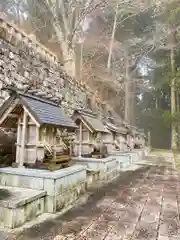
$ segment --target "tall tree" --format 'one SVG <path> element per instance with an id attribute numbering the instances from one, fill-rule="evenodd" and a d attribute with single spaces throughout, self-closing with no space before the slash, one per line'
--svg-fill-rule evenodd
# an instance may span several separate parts
<path id="1" fill-rule="evenodd" d="M 53 31 L 56 37 L 58 43 L 60 47 L 64 62 L 64 66 L 68 73 L 75 77 L 76 69 L 75 64 L 76 62 L 75 47 L 78 41 L 80 34 L 84 31 L 84 27 L 88 20 L 88 16 L 104 6 L 105 2 L 104 0 L 94 1 L 96 0 L 86 0 L 80 1 L 76 0 L 70 1 L 60 0 L 62 1 L 54 0 L 39 0 L 39 10 L 44 9 L 47 16 L 51 19 L 50 23 Z M 35 2 L 34 7 L 37 7 L 37 4 Z"/>
<path id="2" fill-rule="evenodd" d="M 163 10 L 156 20 L 157 20 L 156 24 L 160 26 L 160 33 L 159 44 L 156 45 L 156 51 L 158 55 L 161 50 L 165 51 L 169 56 L 169 69 L 170 83 L 169 81 L 171 92 L 171 113 L 172 117 L 171 132 L 171 148 L 176 150 L 177 146 L 177 127 L 175 121 L 173 121 L 177 111 L 176 96 L 177 96 L 176 89 L 176 78 L 175 78 L 177 70 L 176 56 L 177 48 L 179 43 L 178 38 L 178 31 L 177 31 L 180 25 L 180 19 L 179 15 L 180 11 L 180 6 L 179 8 L 180 1 L 178 0 L 174 0 L 164 6 L 163 5 Z"/>

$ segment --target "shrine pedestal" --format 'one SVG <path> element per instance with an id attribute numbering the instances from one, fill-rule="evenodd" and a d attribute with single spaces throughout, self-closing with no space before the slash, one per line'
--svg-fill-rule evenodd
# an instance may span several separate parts
<path id="1" fill-rule="evenodd" d="M 52 172 L 45 170 L 21 168 L 4 168 L 0 169 L 0 185 L 3 186 L 17 187 L 22 188 L 31 189 L 42 190 L 46 192 L 45 203 L 45 211 L 50 213 L 58 211 L 74 202 L 80 194 L 84 193 L 86 189 L 86 167 L 84 166 L 75 165 L 64 169 L 62 169 Z"/>
<path id="2" fill-rule="evenodd" d="M 45 191 L 41 191 L 37 190 L 12 187 L 2 186 L 4 187 L 0 187 L 1 194 L 3 193 L 4 196 L 1 195 L 0 202 L 0 227 L 4 228 L 12 228 L 10 229 L 16 228 L 23 225 L 25 222 L 30 221 L 34 219 L 38 216 L 44 213 L 44 205 L 46 193 Z"/>
<path id="3" fill-rule="evenodd" d="M 121 151 L 116 151 L 112 153 L 113 155 L 117 160 L 119 164 L 117 165 L 119 166 L 118 170 L 120 171 L 124 171 L 128 169 L 132 163 L 132 158 L 130 154 L 128 153 L 130 152 L 125 153 Z"/>
<path id="4" fill-rule="evenodd" d="M 118 175 L 119 164 L 115 157 L 111 156 L 109 156 L 109 157 L 101 159 L 88 158 L 78 157 L 73 158 L 73 160 L 75 163 L 83 165 L 87 167 L 87 169 L 98 171 L 98 178 L 96 173 L 96 180 L 99 181 L 107 181 L 111 179 L 112 179 Z"/>

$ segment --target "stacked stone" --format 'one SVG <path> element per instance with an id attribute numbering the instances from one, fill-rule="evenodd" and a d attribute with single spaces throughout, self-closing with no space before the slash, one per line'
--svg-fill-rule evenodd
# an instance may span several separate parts
<path id="1" fill-rule="evenodd" d="M 11 23 L 9 23 L 0 17 L 0 89 L 4 86 L 11 85 L 20 89 L 24 90 L 28 88 L 38 90 L 33 93 L 38 94 L 53 100 L 61 103 L 67 113 L 71 115 L 74 107 L 85 105 L 87 96 L 91 97 L 92 93 L 84 86 L 78 84 L 78 82 L 71 78 L 61 67 L 56 56 L 51 52 L 31 37 L 30 37 Z M 0 90 L 0 105 L 8 98 L 8 93 Z"/>

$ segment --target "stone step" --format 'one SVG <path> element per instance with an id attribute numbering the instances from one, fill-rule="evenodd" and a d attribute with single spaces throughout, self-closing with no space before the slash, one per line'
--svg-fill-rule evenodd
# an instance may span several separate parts
<path id="1" fill-rule="evenodd" d="M 12 229 L 21 226 L 26 222 L 31 220 L 44 213 L 44 205 L 46 193 L 45 191 L 41 191 L 37 190 L 29 189 L 14 187 L 0 186 L 0 227 L 6 228 L 10 228 Z"/>

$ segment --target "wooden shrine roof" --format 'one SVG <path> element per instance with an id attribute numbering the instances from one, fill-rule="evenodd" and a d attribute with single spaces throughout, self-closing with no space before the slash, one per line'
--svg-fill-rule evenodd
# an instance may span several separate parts
<path id="1" fill-rule="evenodd" d="M 8 100 L 4 103 L 0 109 L 0 119 L 12 105 L 12 101 L 13 102 L 17 100 L 19 104 L 25 107 L 30 112 L 37 122 L 41 125 L 45 124 L 48 125 L 52 125 L 62 127 L 72 128 L 76 128 L 77 127 L 73 120 L 69 117 L 68 117 L 60 106 L 51 101 L 26 93 L 23 93 L 17 90 L 11 89 L 7 89 L 11 91 L 11 95 Z"/>
<path id="2" fill-rule="evenodd" d="M 88 109 L 76 109 L 74 114 L 76 114 L 77 113 L 93 132 L 98 132 L 109 133 L 108 129 L 107 129 L 101 121 L 102 120 L 98 119 L 98 116 L 90 110 Z"/>
<path id="3" fill-rule="evenodd" d="M 125 135 L 126 134 L 128 133 L 129 129 L 126 127 L 124 125 L 121 119 L 117 119 L 117 117 L 108 117 L 107 119 L 106 117 L 104 121 L 108 129 L 113 132 Z"/>
<path id="4" fill-rule="evenodd" d="M 127 134 L 128 131 L 126 130 L 128 129 L 122 126 L 117 126 L 114 124 L 108 121 L 106 121 L 106 125 L 108 129 L 109 130 L 116 133 L 122 134 L 126 135 L 124 134 Z"/>

